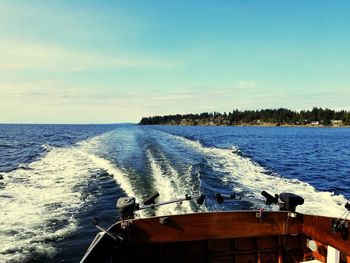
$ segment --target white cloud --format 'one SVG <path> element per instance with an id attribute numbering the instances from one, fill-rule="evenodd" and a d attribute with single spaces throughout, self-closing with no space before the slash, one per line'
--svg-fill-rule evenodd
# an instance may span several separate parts
<path id="1" fill-rule="evenodd" d="M 250 80 L 247 80 L 243 81 L 238 81 L 237 84 L 237 88 L 242 89 L 248 89 L 255 88 L 256 86 L 256 81 Z"/>
<path id="2" fill-rule="evenodd" d="M 28 65 L 23 64 L 7 63 L 9 64 L 3 63 L 0 62 L 0 71 L 10 71 L 23 69 L 28 68 Z"/>
<path id="3" fill-rule="evenodd" d="M 72 72 L 97 69 L 114 68 L 161 68 L 174 67 L 178 66 L 178 62 L 156 57 L 149 57 L 145 56 L 141 57 L 120 55 L 106 54 L 94 51 L 83 51 L 76 49 L 50 44 L 36 43 L 32 43 L 24 41 L 2 41 L 0 44 L 0 71 L 13 71 L 25 69 L 30 69 L 48 71 L 55 71 Z"/>
<path id="4" fill-rule="evenodd" d="M 46 81 L 28 82 L 20 82 L 0 83 L 0 98 L 2 98 L 2 104 L 15 104 L 19 105 L 21 104 L 26 105 L 39 104 L 43 105 L 58 104 L 80 103 L 84 101 L 96 101 L 101 94 L 100 90 L 96 87 L 91 86 L 89 87 L 82 87 L 71 85 L 62 81 L 50 80 L 44 80 Z"/>
<path id="5" fill-rule="evenodd" d="M 0 83 L 0 122 L 64 123 L 87 123 L 138 122 L 142 117 L 147 116 L 173 114 L 198 113 L 211 111 L 226 112 L 235 109 L 254 109 L 282 107 L 307 109 L 312 106 L 333 107 L 344 105 L 344 109 L 348 108 L 347 104 L 348 92 L 342 94 L 341 98 L 336 95 L 340 94 L 329 92 L 323 93 L 308 93 L 304 91 L 288 93 L 282 91 L 276 92 L 256 91 L 248 92 L 235 88 L 222 87 L 217 90 L 204 88 L 178 88 L 171 90 L 164 90 L 147 87 L 136 87 L 122 90 L 111 87 L 102 87 L 91 85 L 79 85 L 64 81 L 50 80 L 33 82 L 17 80 L 16 82 Z"/>

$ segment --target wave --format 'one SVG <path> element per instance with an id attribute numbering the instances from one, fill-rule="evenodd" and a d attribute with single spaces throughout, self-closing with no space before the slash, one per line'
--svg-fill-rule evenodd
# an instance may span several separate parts
<path id="1" fill-rule="evenodd" d="M 41 148 L 48 152 L 56 148 L 54 147 L 56 146 L 54 146 L 47 144 L 43 144 L 42 143 Z"/>
<path id="2" fill-rule="evenodd" d="M 262 190 L 266 190 L 274 194 L 278 194 L 284 192 L 290 192 L 301 196 L 305 199 L 305 203 L 301 206 L 297 207 L 297 212 L 319 215 L 332 216 L 336 217 L 340 215 L 344 212 L 344 205 L 347 201 L 343 195 L 336 195 L 332 192 L 318 191 L 311 185 L 296 179 L 292 179 L 284 178 L 276 173 L 272 173 L 265 168 L 256 163 L 249 158 L 241 155 L 239 149 L 235 147 L 231 149 L 223 149 L 212 147 L 205 147 L 198 141 L 193 141 L 177 135 L 171 135 L 176 139 L 181 142 L 190 147 L 194 150 L 205 156 L 210 167 L 220 175 L 219 179 L 230 189 L 235 192 L 247 195 L 256 198 L 261 198 L 260 194 Z M 261 203 L 255 203 L 256 206 L 265 206 Z"/>
<path id="3" fill-rule="evenodd" d="M 189 189 L 183 182 L 180 177 L 179 173 L 172 167 L 168 161 L 164 161 L 166 160 L 164 155 L 161 156 L 162 160 L 157 160 L 148 149 L 147 155 L 151 168 L 154 181 L 154 188 L 160 193 L 159 202 L 172 200 L 179 198 L 184 197 L 186 193 L 190 194 L 188 191 Z M 189 202 L 184 202 L 180 207 L 178 204 L 174 204 L 163 206 L 158 208 L 157 213 L 160 215 L 173 214 L 186 213 L 193 212 L 193 211 Z M 162 169 L 162 164 L 167 166 L 168 173 L 163 167 Z"/>
<path id="4" fill-rule="evenodd" d="M 100 172 L 78 149 L 74 148 L 54 148 L 39 160 L 20 168 L 4 174 L 2 182 L 3 186 L 0 191 L 2 217 L 0 217 L 0 261 L 21 261 L 33 254 L 52 256 L 56 252 L 52 243 L 76 231 L 77 227 L 77 221 L 76 216 L 84 206 L 88 206 L 94 198 L 82 191 L 89 185 L 89 179 L 91 175 Z"/>
<path id="5" fill-rule="evenodd" d="M 114 131 L 104 135 L 95 137 L 80 144 L 88 154 L 92 161 L 99 167 L 105 169 L 108 173 L 113 174 L 120 188 L 124 190 L 126 195 L 135 197 L 138 202 L 152 194 L 152 190 L 160 192 L 160 196 L 157 202 L 167 201 L 183 197 L 187 194 L 193 194 L 196 189 L 192 182 L 191 169 L 182 167 L 181 172 L 178 172 L 163 152 L 161 148 L 153 152 L 148 148 L 143 146 L 148 145 L 149 140 L 137 140 L 136 136 L 149 136 L 139 131 L 137 132 Z M 139 154 L 143 152 L 146 158 L 138 160 L 148 162 L 148 166 L 143 170 L 147 173 L 149 168 L 150 178 L 142 172 L 137 171 L 132 168 L 124 169 L 123 164 L 117 165 L 115 161 L 111 161 L 99 156 L 111 155 L 111 148 L 114 155 L 119 156 L 113 151 L 119 151 L 131 156 L 134 154 L 129 151 L 135 151 Z M 181 206 L 176 204 L 172 205 L 162 206 L 155 210 L 157 214 L 176 214 L 194 212 L 190 203 L 184 202 Z M 143 216 L 151 215 L 148 211 L 139 215 Z M 152 139 L 152 146 L 159 145 L 156 141 Z M 128 148 L 132 143 L 133 147 Z M 124 155 L 119 157 L 123 159 Z M 119 144 L 123 144 L 122 148 Z"/>
<path id="6" fill-rule="evenodd" d="M 29 164 L 19 164 L 17 168 L 15 169 L 29 170 L 33 170 L 33 168 L 31 168 Z"/>
<path id="7" fill-rule="evenodd" d="M 0 219 L 0 262 L 13 261 L 22 261 L 33 253 L 52 256 L 56 253 L 54 242 L 70 235 L 78 230 L 78 215 L 94 203 L 97 197 L 95 191 L 101 191 L 98 181 L 92 194 L 88 189 L 92 180 L 97 180 L 96 174 L 107 173 L 112 176 L 123 192 L 117 193 L 135 197 L 139 202 L 149 193 L 148 185 L 160 192 L 160 202 L 178 198 L 202 189 L 210 193 L 223 185 L 222 189 L 261 199 L 252 203 L 257 207 L 264 206 L 261 191 L 266 190 L 272 193 L 290 192 L 304 196 L 305 204 L 296 208 L 299 212 L 332 216 L 338 216 L 343 213 L 343 206 L 346 202 L 344 196 L 328 192 L 317 191 L 311 184 L 295 179 L 285 178 L 268 170 L 240 153 L 240 149 L 236 147 L 225 149 L 203 146 L 200 142 L 162 132 L 163 135 L 158 142 L 149 134 L 140 134 L 144 136 L 151 136 L 149 140 L 137 140 L 131 135 L 123 144 L 135 143 L 130 151 L 136 151 L 144 157 L 146 173 L 132 172 L 108 158 L 112 158 L 117 151 L 113 148 L 118 141 L 120 133 L 112 131 L 78 143 L 74 146 L 57 148 L 49 145 L 42 145 L 47 151 L 41 158 L 29 164 L 25 164 L 10 172 L 2 173 L 3 177 L 0 187 L 0 209 L 3 213 Z M 156 210 L 156 214 L 173 214 L 193 212 L 197 208 L 185 201 L 181 206 L 175 204 L 161 207 Z M 186 154 L 186 164 L 177 165 L 178 155 Z M 206 176 L 202 173 L 206 170 L 210 170 Z M 148 213 L 140 213 L 142 217 Z M 118 145 L 120 150 L 124 145 Z M 179 154 L 180 149 L 185 151 Z M 214 187 L 210 188 L 212 181 Z M 172 139 L 170 144 L 168 138 Z"/>
<path id="8" fill-rule="evenodd" d="M 104 170 L 109 174 L 113 176 L 124 192 L 125 192 L 127 196 L 140 197 L 141 197 L 134 188 L 129 180 L 127 175 L 110 161 L 106 159 L 93 154 L 81 151 L 80 152 L 81 154 L 89 159 L 94 163 L 95 167 L 98 167 Z"/>

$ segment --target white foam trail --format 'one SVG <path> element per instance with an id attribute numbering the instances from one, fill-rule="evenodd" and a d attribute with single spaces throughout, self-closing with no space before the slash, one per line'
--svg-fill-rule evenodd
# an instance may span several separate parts
<path id="1" fill-rule="evenodd" d="M 75 217 L 79 212 L 80 208 L 92 202 L 94 198 L 83 193 L 83 188 L 89 184 L 91 176 L 104 170 L 113 176 L 126 195 L 134 197 L 139 200 L 143 198 L 134 188 L 127 175 L 110 161 L 99 156 L 94 153 L 103 150 L 104 143 L 114 132 L 110 132 L 81 142 L 76 147 L 58 148 L 48 145 L 42 145 L 48 151 L 42 159 L 24 166 L 14 171 L 3 174 L 4 179 L 0 181 L 5 185 L 0 190 L 0 208 L 1 212 L 0 221 L 0 262 L 10 261 L 21 261 L 31 254 L 36 253 L 49 256 L 55 254 L 55 248 L 47 241 L 65 237 L 77 230 L 77 221 Z M 139 213 L 144 217 L 144 213 Z"/>
<path id="2" fill-rule="evenodd" d="M 42 159 L 28 165 L 28 169 L 20 169 L 4 174 L 4 178 L 1 182 L 5 185 L 0 191 L 1 206 L 0 227 L 0 262 L 10 261 L 20 261 L 32 253 L 36 253 L 48 255 L 52 255 L 55 251 L 51 244 L 47 240 L 55 240 L 63 237 L 75 231 L 77 227 L 77 223 L 75 217 L 81 207 L 89 201 L 82 196 L 82 188 L 87 185 L 91 174 L 98 172 L 95 166 L 91 165 L 87 159 L 79 153 L 76 148 L 57 148 L 51 147 L 50 151 Z"/>
<path id="3" fill-rule="evenodd" d="M 109 174 L 114 176 L 113 177 L 117 180 L 116 181 L 128 196 L 138 197 L 138 194 L 135 192 L 131 183 L 128 179 L 127 175 L 110 161 L 93 154 L 80 151 L 80 153 L 90 159 L 95 165 L 95 166 L 100 168 L 104 170 Z"/>
<path id="4" fill-rule="evenodd" d="M 201 180 L 200 182 L 199 173 L 198 176 L 198 181 L 197 181 L 199 186 L 197 191 L 195 189 L 195 185 L 194 185 L 191 177 L 192 165 L 191 165 L 181 174 L 177 171 L 174 168 L 170 163 L 168 159 L 165 159 L 165 163 L 170 171 L 170 177 L 174 179 L 175 186 L 177 190 L 178 197 L 182 197 L 188 194 L 192 196 L 196 194 L 200 194 L 198 192 L 201 189 L 200 184 Z M 185 213 L 189 213 L 194 212 L 189 202 L 188 202 L 181 204 L 181 212 Z M 204 204 L 196 208 L 196 211 L 202 211 L 200 212 L 208 211 Z M 195 203 L 195 200 L 190 201 Z"/>
<path id="5" fill-rule="evenodd" d="M 170 171 L 170 176 L 165 174 L 158 162 L 154 157 L 150 151 L 147 151 L 147 157 L 150 163 L 152 171 L 152 175 L 154 179 L 155 188 L 160 193 L 159 202 L 172 200 L 184 197 L 186 193 L 183 193 L 186 191 L 179 175 L 175 169 L 170 166 L 169 162 L 166 164 Z M 159 207 L 157 212 L 161 215 L 172 214 L 186 213 L 193 212 L 189 203 L 184 201 L 179 209 L 176 204 L 167 205 Z M 161 156 L 164 158 L 165 158 L 165 156 Z"/>
<path id="6" fill-rule="evenodd" d="M 120 169 L 111 161 L 101 157 L 95 153 L 103 150 L 110 137 L 114 135 L 116 131 L 112 131 L 102 135 L 100 135 L 85 141 L 79 143 L 81 149 L 80 153 L 88 158 L 93 162 L 95 166 L 108 172 L 108 174 L 112 175 L 121 189 L 125 192 L 126 196 L 135 197 L 137 202 L 138 201 L 142 200 L 142 196 L 138 190 L 138 189 L 134 187 L 128 176 L 124 171 Z M 147 215 L 145 211 L 142 211 L 137 214 L 143 217 Z"/>
<path id="7" fill-rule="evenodd" d="M 135 188 L 125 172 L 119 169 L 111 162 L 96 155 L 96 152 L 106 152 L 102 149 L 111 143 L 115 143 L 115 138 L 119 134 L 115 131 L 96 137 L 80 143 L 85 152 L 88 152 L 87 156 L 99 167 L 105 169 L 108 173 L 113 174 L 117 182 L 127 195 L 135 197 L 137 201 L 141 201 L 145 197 L 141 194 L 142 186 L 138 185 Z M 158 202 L 167 201 L 183 197 L 187 194 L 192 194 L 185 191 L 190 188 L 185 186 L 176 170 L 171 165 L 164 155 L 161 155 L 162 163 L 166 165 L 167 169 L 170 174 L 165 174 L 159 162 L 154 157 L 148 149 L 146 154 L 149 161 L 156 190 L 160 193 L 160 197 L 158 198 Z M 172 204 L 160 207 L 156 210 L 157 214 L 165 215 L 168 214 L 176 214 L 186 212 L 192 212 L 191 206 L 188 202 L 184 202 L 180 207 L 176 204 Z M 137 212 L 143 217 L 147 216 L 147 211 Z M 132 137 L 128 138 L 132 144 L 134 141 Z M 127 134 L 123 134 L 125 137 Z"/>
<path id="8" fill-rule="evenodd" d="M 150 162 L 152 173 L 155 183 L 156 189 L 159 193 L 160 194 L 159 201 L 167 201 L 176 198 L 174 194 L 172 185 L 171 184 L 170 179 L 165 177 L 160 166 L 157 163 L 150 151 L 147 151 L 147 156 Z M 175 206 L 176 205 L 172 204 L 171 205 L 167 205 L 165 206 L 159 207 L 157 212 L 162 215 L 170 214 L 174 214 L 176 211 Z"/>
<path id="9" fill-rule="evenodd" d="M 83 149 L 86 151 L 95 153 L 96 151 L 97 150 L 103 148 L 104 142 L 109 140 L 108 139 L 116 133 L 115 129 L 114 131 L 111 131 L 88 139 L 80 142 L 77 144 Z"/>
<path id="10" fill-rule="evenodd" d="M 177 197 L 182 197 L 187 194 L 192 195 L 200 194 L 198 192 L 202 188 L 200 187 L 201 181 L 197 173 L 197 183 L 194 184 L 192 176 L 192 165 L 190 165 L 180 174 L 173 166 L 167 157 L 164 154 L 160 153 L 162 161 L 165 166 L 166 166 L 170 173 L 167 177 L 171 179 L 176 190 Z M 182 212 L 187 213 L 194 212 L 189 202 L 182 204 L 178 212 Z M 208 211 L 204 205 L 203 205 L 196 208 L 197 211 Z M 195 189 L 198 182 L 198 190 Z"/>
<path id="11" fill-rule="evenodd" d="M 194 192 L 194 186 L 191 181 L 191 167 L 188 168 L 186 172 L 184 172 L 180 175 L 178 171 L 174 168 L 168 158 L 162 153 L 157 153 L 160 155 L 161 161 L 168 171 L 169 172 L 168 179 L 170 179 L 176 188 L 177 189 L 177 193 L 182 195 L 183 196 L 186 194 L 190 194 Z"/>
<path id="12" fill-rule="evenodd" d="M 295 179 L 287 179 L 268 174 L 268 171 L 248 158 L 236 154 L 235 151 L 210 147 L 203 147 L 198 141 L 194 141 L 178 136 L 174 136 L 179 140 L 206 156 L 213 170 L 220 172 L 220 174 L 229 174 L 219 178 L 229 186 L 232 186 L 232 190 L 239 192 L 243 190 L 252 193 L 254 197 L 261 198 L 260 191 L 265 190 L 274 194 L 284 192 L 289 192 L 297 194 L 301 196 L 305 199 L 305 203 L 301 206 L 296 207 L 298 212 L 312 214 L 337 217 L 344 212 L 344 205 L 347 201 L 343 195 L 335 195 L 334 193 L 314 190 L 316 189 L 309 184 Z"/>
<path id="13" fill-rule="evenodd" d="M 49 151 L 55 149 L 55 147 L 48 144 L 44 144 L 40 146 L 47 151 Z"/>

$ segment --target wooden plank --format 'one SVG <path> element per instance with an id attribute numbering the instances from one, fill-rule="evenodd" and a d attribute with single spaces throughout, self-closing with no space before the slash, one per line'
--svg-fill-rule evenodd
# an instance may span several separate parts
<path id="1" fill-rule="evenodd" d="M 288 218 L 288 212 L 273 212 L 263 213 L 263 219 L 256 218 L 256 211 L 246 211 L 242 212 L 221 212 L 201 213 L 169 216 L 166 224 L 159 224 L 159 217 L 133 220 L 127 230 L 127 236 L 134 244 L 143 243 L 158 243 L 203 240 L 235 238 L 269 236 L 291 234 L 297 234 L 302 232 L 302 217 L 294 218 Z"/>
<path id="2" fill-rule="evenodd" d="M 332 218 L 319 216 L 305 215 L 303 217 L 303 233 L 307 236 L 315 240 L 331 246 L 339 250 L 346 255 L 350 256 L 350 236 L 345 240 L 341 237 L 340 233 L 333 233 L 331 229 L 331 222 Z"/>

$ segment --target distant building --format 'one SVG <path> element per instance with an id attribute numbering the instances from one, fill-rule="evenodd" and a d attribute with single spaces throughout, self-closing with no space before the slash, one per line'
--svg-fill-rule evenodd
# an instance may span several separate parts
<path id="1" fill-rule="evenodd" d="M 343 120 L 331 120 L 331 124 L 334 125 L 340 125 L 338 126 L 343 125 Z"/>

